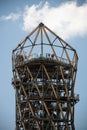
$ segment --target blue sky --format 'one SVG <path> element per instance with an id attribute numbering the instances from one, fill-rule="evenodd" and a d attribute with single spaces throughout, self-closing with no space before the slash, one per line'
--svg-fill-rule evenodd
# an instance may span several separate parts
<path id="1" fill-rule="evenodd" d="M 76 80 L 75 89 L 75 93 L 80 95 L 80 100 L 78 104 L 76 104 L 75 109 L 75 122 L 76 130 L 87 130 L 87 118 L 86 114 L 87 110 L 87 88 L 86 84 L 87 78 L 87 60 L 86 56 L 87 50 L 87 42 L 86 44 L 87 38 L 87 0 L 34 0 L 0 0 L 0 53 L 0 60 L 1 64 L 0 69 L 0 100 L 0 130 L 14 130 L 15 126 L 15 92 L 12 85 L 11 86 L 12 70 L 12 64 L 11 57 L 12 51 L 18 44 L 18 43 L 28 35 L 30 31 L 40 23 L 38 22 L 43 22 L 56 33 L 65 40 L 76 49 L 79 57 L 78 68 L 77 76 Z"/>

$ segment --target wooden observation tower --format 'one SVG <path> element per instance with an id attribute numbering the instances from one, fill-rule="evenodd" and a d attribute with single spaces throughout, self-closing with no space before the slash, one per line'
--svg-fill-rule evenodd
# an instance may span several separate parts
<path id="1" fill-rule="evenodd" d="M 76 77 L 78 58 L 76 51 L 76 50 L 67 43 L 46 26 L 42 23 L 41 23 L 19 44 L 12 52 L 12 64 L 13 78 L 12 83 L 15 89 L 16 105 L 16 130 L 75 130 L 74 121 L 74 108 L 75 104 L 79 101 L 79 96 L 74 94 L 75 81 Z"/>

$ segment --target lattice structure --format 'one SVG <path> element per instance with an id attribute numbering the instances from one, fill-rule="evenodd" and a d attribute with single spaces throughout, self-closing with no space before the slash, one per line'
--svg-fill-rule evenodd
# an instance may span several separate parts
<path id="1" fill-rule="evenodd" d="M 12 82 L 15 89 L 16 95 L 16 130 L 75 130 L 74 121 L 74 105 L 77 103 L 79 99 L 78 95 L 74 95 L 74 89 L 76 76 L 77 68 L 78 57 L 75 49 L 74 49 L 67 43 L 42 23 L 40 23 L 12 52 L 12 62 L 13 76 L 13 80 Z"/>

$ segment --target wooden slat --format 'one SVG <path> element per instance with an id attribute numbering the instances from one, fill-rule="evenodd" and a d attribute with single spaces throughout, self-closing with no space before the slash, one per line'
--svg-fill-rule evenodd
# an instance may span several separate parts
<path id="1" fill-rule="evenodd" d="M 34 116 L 34 113 L 30 103 L 28 101 L 27 103 L 29 104 L 29 108 L 33 116 Z M 26 98 L 28 98 L 25 90 L 23 85 L 21 84 L 22 89 Z M 38 125 L 38 130 L 40 130 L 39 124 L 36 120 L 37 127 Z M 19 77 L 19 78 L 21 82 L 20 75 Z M 17 72 L 18 72 L 18 71 L 17 70 Z"/>
<path id="2" fill-rule="evenodd" d="M 43 29 L 46 36 L 50 45 L 52 49 L 53 53 L 58 61 L 59 61 L 59 60 L 53 47 L 49 37 L 45 29 Z"/>
<path id="3" fill-rule="evenodd" d="M 54 86 L 51 84 L 51 87 L 54 93 L 56 100 L 58 97 L 55 90 Z M 58 106 L 60 110 L 62 112 L 63 120 L 65 118 L 64 115 L 61 105 L 61 103 L 59 103 Z M 47 76 L 49 81 L 51 80 L 47 71 L 44 65 L 42 65 Z"/>
<path id="4" fill-rule="evenodd" d="M 50 114 L 47 107 L 45 102 L 43 100 L 43 104 L 46 111 L 48 115 L 49 117 L 50 115 Z M 40 97 L 41 99 L 42 97 L 40 93 L 40 91 L 37 85 L 35 85 L 36 88 Z M 27 69 L 32 79 L 34 80 L 34 79 L 31 72 L 30 71 L 28 67 L 27 68 Z M 53 120 L 52 122 L 51 120 L 54 130 L 56 130 Z"/>
<path id="5" fill-rule="evenodd" d="M 62 67 L 60 65 L 60 70 L 62 77 L 64 83 L 65 83 L 64 78 Z M 69 97 L 68 92 L 67 85 L 66 84 L 64 85 L 65 87 L 67 97 Z"/>
<path id="6" fill-rule="evenodd" d="M 17 106 L 19 110 L 20 117 L 22 118 L 22 116 L 20 106 L 18 103 Z M 26 130 L 25 127 L 24 123 L 22 122 L 23 129 Z M 16 99 L 18 102 L 18 96 L 16 91 Z"/>
<path id="7" fill-rule="evenodd" d="M 40 27 L 38 26 L 25 38 L 25 39 L 21 41 L 18 45 L 13 51 L 13 52 L 17 50 L 19 47 L 20 46 L 22 46 L 26 41 L 28 36 L 29 37 Z"/>
<path id="8" fill-rule="evenodd" d="M 35 44 L 36 44 L 36 41 L 38 37 L 40 31 L 39 27 L 36 35 L 36 36 L 34 40 L 34 42 L 30 51 L 29 50 L 29 54 L 28 58 L 30 58 L 31 55 Z"/>
<path id="9" fill-rule="evenodd" d="M 57 37 L 59 38 L 57 39 L 59 39 L 72 50 L 74 51 L 75 49 L 66 42 L 56 34 L 46 26 L 43 27 L 45 28 L 50 32 Z"/>

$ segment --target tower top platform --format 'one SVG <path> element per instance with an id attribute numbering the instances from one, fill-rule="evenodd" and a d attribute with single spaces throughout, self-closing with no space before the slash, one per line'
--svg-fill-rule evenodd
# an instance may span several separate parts
<path id="1" fill-rule="evenodd" d="M 53 59 L 59 62 L 62 62 L 73 65 L 73 67 L 77 67 L 78 60 L 78 56 L 76 50 L 66 42 L 50 29 L 42 23 L 41 23 L 31 32 L 30 32 L 28 36 L 22 41 L 21 41 L 13 51 L 12 54 L 13 52 L 12 58 L 14 63 L 15 63 L 15 59 L 19 56 L 22 56 L 24 60 L 27 60 L 28 61 L 32 59 L 37 58 L 38 60 L 38 56 L 40 58 L 47 59 L 45 58 L 49 59 Z"/>

